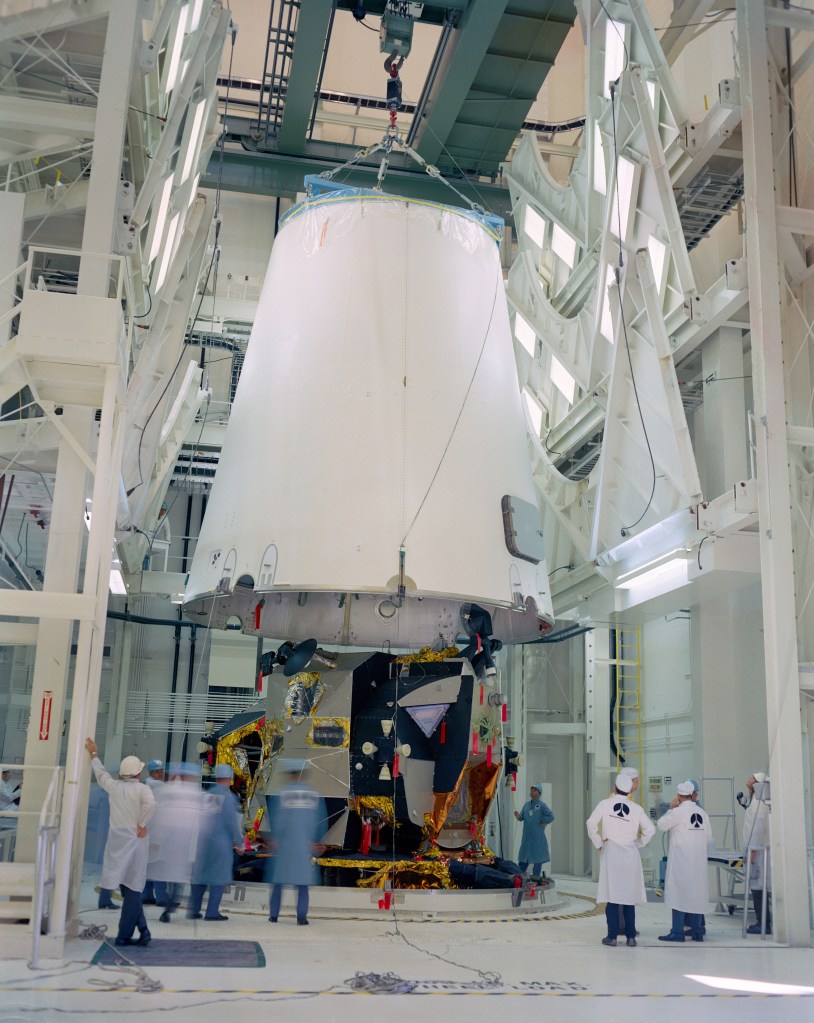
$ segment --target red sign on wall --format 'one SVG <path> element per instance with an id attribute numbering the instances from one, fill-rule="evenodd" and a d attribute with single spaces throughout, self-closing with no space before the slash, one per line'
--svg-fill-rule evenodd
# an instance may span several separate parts
<path id="1" fill-rule="evenodd" d="M 53 696 L 53 691 L 44 691 L 42 699 L 40 724 L 39 733 L 39 739 L 43 741 L 49 739 Z"/>

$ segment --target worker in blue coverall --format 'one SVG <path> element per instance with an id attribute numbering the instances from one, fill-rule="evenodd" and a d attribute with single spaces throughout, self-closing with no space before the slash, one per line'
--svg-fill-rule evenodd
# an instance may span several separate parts
<path id="1" fill-rule="evenodd" d="M 533 876 L 541 876 L 542 865 L 550 860 L 549 846 L 545 832 L 547 825 L 554 821 L 555 817 L 551 809 L 541 798 L 541 788 L 536 783 L 530 787 L 530 798 L 519 812 L 515 811 L 515 818 L 523 823 L 522 841 L 518 855 L 518 863 L 524 874 L 531 862 L 533 869 Z"/>
<path id="2" fill-rule="evenodd" d="M 270 893 L 269 920 L 276 923 L 279 914 L 283 885 L 297 887 L 296 917 L 298 925 L 308 925 L 309 885 L 318 882 L 317 868 L 313 861 L 314 854 L 321 851 L 317 840 L 327 831 L 327 819 L 325 802 L 316 791 L 302 781 L 304 763 L 296 761 L 281 761 L 278 767 L 285 775 L 284 788 L 269 800 L 269 816 L 268 825 L 271 836 L 273 855 L 268 861 L 267 879 L 271 886 Z"/>
<path id="3" fill-rule="evenodd" d="M 234 776 L 232 767 L 227 764 L 217 764 L 214 771 L 216 785 L 205 794 L 203 812 L 200 826 L 196 859 L 192 874 L 187 918 L 200 919 L 203 897 L 207 885 L 209 889 L 206 913 L 203 918 L 210 921 L 223 921 L 229 918 L 220 913 L 220 903 L 226 886 L 233 882 L 234 852 L 242 850 L 243 836 L 240 821 L 240 803 L 230 788 Z"/>

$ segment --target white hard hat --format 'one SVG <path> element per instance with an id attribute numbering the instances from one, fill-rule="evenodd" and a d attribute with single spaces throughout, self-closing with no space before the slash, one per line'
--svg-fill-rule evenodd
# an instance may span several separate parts
<path id="1" fill-rule="evenodd" d="M 143 770 L 145 765 L 134 754 L 123 758 L 120 764 L 119 773 L 119 777 L 138 777 Z"/>

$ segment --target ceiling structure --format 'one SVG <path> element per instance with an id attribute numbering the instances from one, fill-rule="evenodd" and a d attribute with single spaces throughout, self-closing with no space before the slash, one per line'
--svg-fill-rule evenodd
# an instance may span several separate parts
<path id="1" fill-rule="evenodd" d="M 497 183 L 502 165 L 523 128 L 533 127 L 528 115 L 576 17 L 574 0 L 434 0 L 430 3 L 406 5 L 421 14 L 415 25 L 426 30 L 407 59 L 407 68 L 420 65 L 419 77 L 410 86 L 398 126 L 408 125 L 405 142 L 467 195 L 505 217 L 509 213 L 506 190 Z M 386 73 L 380 70 L 376 93 L 342 91 L 332 87 L 333 47 L 338 36 L 356 29 L 357 45 L 369 61 L 382 64 L 377 40 L 360 30 L 377 26 L 386 5 L 382 2 L 351 3 L 320 0 L 301 6 L 289 0 L 272 0 L 266 32 L 268 44 L 261 74 L 254 80 L 221 75 L 221 98 L 231 91 L 225 115 L 227 144 L 222 165 L 211 168 L 203 183 L 241 191 L 293 194 L 301 190 L 305 173 L 319 173 L 347 162 L 360 147 L 351 142 L 335 142 L 323 125 L 342 108 L 364 115 L 382 134 L 387 124 Z M 449 193 L 405 154 L 393 154 L 388 173 L 404 194 L 449 200 Z M 350 184 L 368 184 L 379 160 L 372 157 L 346 175 Z"/>

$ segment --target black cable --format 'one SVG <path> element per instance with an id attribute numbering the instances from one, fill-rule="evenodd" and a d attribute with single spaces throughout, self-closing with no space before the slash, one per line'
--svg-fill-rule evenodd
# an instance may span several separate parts
<path id="1" fill-rule="evenodd" d="M 711 537 L 711 534 L 706 534 L 701 540 L 699 544 L 697 555 L 697 563 L 699 572 L 703 570 L 701 560 L 701 550 L 703 546 L 703 543 Z"/>
<path id="2" fill-rule="evenodd" d="M 499 283 L 502 285 L 502 276 L 498 276 L 496 283 L 489 317 L 476 363 L 468 386 L 464 395 L 462 403 L 443 452 L 442 453 L 435 471 L 419 506 L 411 522 L 402 539 L 401 544 L 403 546 L 419 515 L 437 477 L 452 441 L 463 413 L 481 361 L 489 335 L 494 314 Z"/>
<path id="3" fill-rule="evenodd" d="M 149 302 L 148 308 L 145 313 L 139 314 L 133 313 L 133 318 L 136 319 L 146 318 L 150 313 L 152 309 L 152 295 L 148 284 L 145 284 L 145 289 Z"/>

